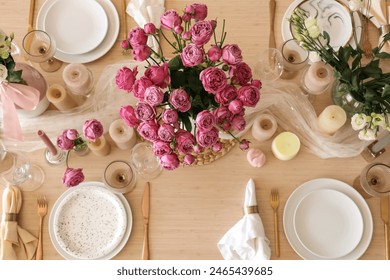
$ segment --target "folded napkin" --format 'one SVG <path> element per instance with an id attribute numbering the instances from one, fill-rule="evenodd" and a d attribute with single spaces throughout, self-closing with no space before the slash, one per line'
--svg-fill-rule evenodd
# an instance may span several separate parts
<path id="1" fill-rule="evenodd" d="M 165 0 L 131 0 L 127 6 L 126 11 L 135 21 L 142 29 L 146 23 L 152 23 L 157 27 L 155 28 L 160 28 L 161 23 L 160 22 L 160 18 L 165 11 Z M 159 47 L 157 41 L 150 35 L 148 41 L 148 46 L 152 48 L 153 50 L 157 52 Z"/>
<path id="2" fill-rule="evenodd" d="M 229 260 L 266 260 L 270 259 L 271 251 L 268 238 L 266 237 L 262 221 L 258 213 L 254 182 L 251 178 L 247 184 L 246 189 L 244 207 L 245 213 L 242 219 L 237 222 L 220 240 L 217 245 L 224 259 Z"/>
<path id="3" fill-rule="evenodd" d="M 371 0 L 371 5 L 369 10 L 368 13 L 373 24 L 378 28 L 379 28 L 381 36 L 380 36 L 379 40 L 378 45 L 383 41 L 383 36 L 390 31 L 390 6 L 387 5 L 387 1 L 385 0 L 373 0 L 372 2 Z M 388 40 L 387 43 L 383 46 L 382 51 L 384 51 L 390 53 L 390 43 Z"/>
<path id="4" fill-rule="evenodd" d="M 17 216 L 22 205 L 22 198 L 20 189 L 15 186 L 8 186 L 3 190 L 2 210 L 0 238 L 0 259 L 3 260 L 28 259 L 29 260 L 33 259 L 37 245 L 37 238 L 27 231 L 19 226 L 17 220 Z"/>

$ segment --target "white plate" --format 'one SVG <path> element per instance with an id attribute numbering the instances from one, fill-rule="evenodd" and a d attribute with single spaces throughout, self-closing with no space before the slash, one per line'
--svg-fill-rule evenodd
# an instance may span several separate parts
<path id="1" fill-rule="evenodd" d="M 52 243 L 58 252 L 66 259 L 110 259 L 120 252 L 129 238 L 132 226 L 132 215 L 130 207 L 123 195 L 113 193 L 104 187 L 104 184 L 100 182 L 84 182 L 78 186 L 69 189 L 61 195 L 54 205 L 49 218 L 49 232 Z"/>
<path id="2" fill-rule="evenodd" d="M 305 248 L 314 254 L 325 259 L 335 259 L 346 255 L 351 252 L 360 242 L 363 232 L 363 220 L 359 209 L 352 199 L 341 192 L 329 189 L 320 189 L 312 192 L 306 195 L 297 206 L 294 217 L 294 228 L 297 236 Z"/>
<path id="3" fill-rule="evenodd" d="M 336 190 L 348 196 L 358 207 L 363 219 L 363 232 L 362 237 L 358 245 L 349 253 L 336 259 L 339 260 L 346 260 L 359 259 L 367 249 L 371 241 L 373 229 L 373 222 L 370 210 L 364 198 L 351 186 L 343 182 L 333 179 L 322 178 L 309 181 L 303 184 L 296 189 L 293 192 L 288 199 L 285 205 L 283 217 L 283 223 L 285 234 L 289 243 L 296 253 L 304 259 L 318 260 L 325 259 L 306 249 L 300 241 L 296 233 L 294 226 L 294 216 L 296 208 L 304 197 L 313 191 L 324 189 Z"/>
<path id="4" fill-rule="evenodd" d="M 290 23 L 288 20 L 295 8 L 299 6 L 301 8 L 309 11 L 311 15 L 316 17 L 322 31 L 327 31 L 330 36 L 330 46 L 335 47 L 344 46 L 349 43 L 354 47 L 356 46 L 355 41 L 352 35 L 352 22 L 348 7 L 345 0 L 335 1 L 311 0 L 295 0 L 287 9 L 282 20 L 282 35 L 284 42 L 294 37 L 291 30 Z M 353 17 L 356 24 L 356 29 L 357 41 L 360 42 L 361 34 L 361 21 L 358 14 L 354 12 Z"/>
<path id="5" fill-rule="evenodd" d="M 100 4 L 94 0 L 85 0 L 81 1 L 77 0 L 56 0 L 49 8 L 44 19 L 44 29 L 48 34 L 52 36 L 56 43 L 57 50 L 69 54 L 82 54 L 90 51 L 96 48 L 103 40 L 107 34 L 108 26 L 108 21 L 106 13 Z"/>
<path id="6" fill-rule="evenodd" d="M 65 53 L 59 50 L 56 50 L 55 57 L 60 60 L 67 63 L 86 63 L 91 62 L 98 59 L 108 52 L 116 41 L 119 31 L 119 17 L 116 9 L 113 3 L 109 0 L 96 0 L 103 8 L 107 16 L 108 22 L 108 30 L 106 35 L 101 44 L 91 51 L 86 53 L 80 54 L 73 54 Z M 37 29 L 45 30 L 44 26 L 45 18 L 51 5 L 58 0 L 46 0 L 41 7 L 38 13 L 37 18 L 36 25 Z"/>

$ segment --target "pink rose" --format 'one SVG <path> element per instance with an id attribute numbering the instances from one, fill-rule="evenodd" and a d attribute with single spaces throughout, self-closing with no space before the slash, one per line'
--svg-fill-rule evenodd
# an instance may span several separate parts
<path id="1" fill-rule="evenodd" d="M 208 11 L 207 7 L 205 4 L 195 3 L 190 5 L 188 10 L 192 12 L 189 12 L 195 20 L 203 20 L 207 17 Z M 187 9 L 186 7 L 186 11 L 187 13 Z"/>
<path id="2" fill-rule="evenodd" d="M 230 129 L 231 125 L 231 120 L 233 116 L 233 115 L 226 106 L 222 106 L 217 108 L 213 111 L 214 117 L 215 115 L 217 125 L 218 125 L 223 128 L 223 130 L 227 131 Z"/>
<path id="3" fill-rule="evenodd" d="M 219 141 L 217 141 L 212 147 L 213 151 L 215 152 L 219 152 L 222 148 L 222 143 Z"/>
<path id="4" fill-rule="evenodd" d="M 225 88 L 221 91 L 216 93 L 215 96 L 215 100 L 218 104 L 219 103 L 224 106 L 227 106 L 231 101 L 236 99 L 238 95 L 236 87 L 232 85 L 229 84 L 225 86 Z"/>
<path id="5" fill-rule="evenodd" d="M 149 79 L 143 76 L 138 80 L 135 81 L 133 87 L 133 93 L 136 98 L 141 101 L 144 100 L 144 93 L 146 89 L 147 88 L 153 85 L 152 81 Z"/>
<path id="6" fill-rule="evenodd" d="M 186 154 L 190 154 L 192 151 L 193 153 L 193 148 L 195 144 L 195 139 L 193 135 L 189 132 L 183 129 L 181 129 L 177 132 L 176 133 L 176 138 L 177 148 L 181 153 Z"/>
<path id="7" fill-rule="evenodd" d="M 164 13 L 161 17 L 160 20 L 162 27 L 167 28 L 165 29 L 171 30 L 175 27 L 182 24 L 182 20 L 181 18 L 176 11 L 172 9 L 165 12 Z"/>
<path id="8" fill-rule="evenodd" d="M 241 101 L 237 99 L 229 103 L 228 108 L 231 113 L 232 111 L 232 114 L 241 114 L 244 109 L 242 101 Z"/>
<path id="9" fill-rule="evenodd" d="M 70 150 L 74 147 L 74 143 L 73 140 L 69 139 L 66 134 L 67 131 L 65 130 L 62 134 L 57 137 L 57 139 L 56 143 L 58 147 L 62 150 Z"/>
<path id="10" fill-rule="evenodd" d="M 209 41 L 212 36 L 214 32 L 215 25 L 215 21 L 207 21 L 204 20 L 196 22 L 190 29 L 191 37 L 191 41 L 196 45 L 200 47 L 204 45 Z"/>
<path id="11" fill-rule="evenodd" d="M 120 114 L 121 119 L 123 119 L 127 125 L 131 127 L 135 127 L 138 126 L 139 122 L 140 122 L 138 118 L 135 116 L 135 112 L 133 107 L 130 105 L 126 106 L 121 106 L 119 114 Z"/>
<path id="12" fill-rule="evenodd" d="M 135 106 L 134 111 L 134 113 L 137 119 L 144 121 L 152 120 L 156 117 L 156 113 L 153 107 L 148 104 L 149 103 L 140 102 Z"/>
<path id="13" fill-rule="evenodd" d="M 156 141 L 155 143 L 154 141 L 152 148 L 154 153 L 157 157 L 161 157 L 164 155 L 171 154 L 172 152 L 172 150 L 169 144 L 170 143 L 168 143 L 161 141 Z"/>
<path id="14" fill-rule="evenodd" d="M 261 81 L 256 79 L 253 79 L 251 83 L 251 84 L 259 89 L 261 89 L 262 85 Z"/>
<path id="15" fill-rule="evenodd" d="M 170 109 L 165 109 L 162 114 L 162 119 L 164 123 L 169 124 L 173 124 L 177 122 L 178 120 L 178 114 L 176 110 Z"/>
<path id="16" fill-rule="evenodd" d="M 227 83 L 227 78 L 224 72 L 224 71 L 219 68 L 215 67 L 209 67 L 207 68 L 201 72 L 199 77 L 202 83 L 204 88 L 207 92 L 216 94 L 217 93 L 221 91 L 226 87 Z"/>
<path id="17" fill-rule="evenodd" d="M 211 61 L 216 62 L 220 59 L 222 55 L 222 51 L 218 46 L 214 45 L 208 50 L 208 51 L 207 55 Z"/>
<path id="18" fill-rule="evenodd" d="M 217 128 L 213 127 L 211 130 L 203 132 L 204 131 L 197 130 L 196 135 L 196 139 L 198 144 L 203 147 L 211 147 L 215 144 L 216 144 L 219 139 L 219 132 Z"/>
<path id="19" fill-rule="evenodd" d="M 117 87 L 120 89 L 126 90 L 126 91 L 130 92 L 136 79 L 136 76 L 138 72 L 136 67 L 132 70 L 125 66 L 118 70 L 115 78 Z"/>
<path id="20" fill-rule="evenodd" d="M 253 107 L 255 107 L 258 102 L 260 99 L 260 92 L 258 88 L 252 85 L 244 85 L 246 86 L 242 86 L 238 91 L 238 98 L 242 101 L 244 106 Z"/>
<path id="21" fill-rule="evenodd" d="M 145 121 L 140 124 L 137 129 L 137 130 L 141 137 L 151 142 L 156 142 L 154 141 L 158 140 L 158 129 L 159 127 L 156 121 L 154 120 L 150 120 L 152 121 Z"/>
<path id="22" fill-rule="evenodd" d="M 234 116 L 231 123 L 232 123 L 232 128 L 239 131 L 243 131 L 245 129 L 246 123 L 246 122 L 243 116 L 241 115 L 238 115 Z"/>
<path id="23" fill-rule="evenodd" d="M 77 130 L 75 129 L 68 129 L 63 133 L 66 133 L 66 137 L 70 140 L 72 140 L 72 141 L 78 138 L 79 136 L 79 134 Z"/>
<path id="24" fill-rule="evenodd" d="M 182 37 L 183 39 L 187 40 L 191 38 L 191 33 L 187 31 L 188 32 L 183 32 Z"/>
<path id="25" fill-rule="evenodd" d="M 249 148 L 249 144 L 250 142 L 246 139 L 244 139 L 240 141 L 240 146 L 239 144 L 240 149 L 244 151 L 248 149 Z"/>
<path id="26" fill-rule="evenodd" d="M 237 83 L 241 85 L 244 85 L 250 82 L 252 78 L 252 72 L 250 67 L 244 62 L 241 62 L 231 68 L 230 75 L 232 77 L 232 81 Z"/>
<path id="27" fill-rule="evenodd" d="M 222 59 L 226 64 L 231 65 L 235 65 L 242 61 L 242 53 L 240 48 L 235 44 L 230 44 L 225 46 L 224 46 L 222 50 Z"/>
<path id="28" fill-rule="evenodd" d="M 144 93 L 144 99 L 149 105 L 154 106 L 161 104 L 164 98 L 164 92 L 159 87 L 155 86 L 151 86 L 147 88 Z"/>
<path id="29" fill-rule="evenodd" d="M 68 188 L 76 186 L 83 182 L 85 178 L 81 168 L 73 169 L 75 168 L 71 168 L 67 167 L 62 177 L 62 183 L 66 185 Z"/>
<path id="30" fill-rule="evenodd" d="M 173 170 L 179 167 L 180 163 L 180 162 L 177 155 L 173 153 L 174 154 L 170 154 L 164 155 L 160 158 L 160 163 L 163 168 L 167 170 Z"/>
<path id="31" fill-rule="evenodd" d="M 146 34 L 155 34 L 156 30 L 156 26 L 152 23 L 148 23 L 144 25 L 144 30 Z"/>
<path id="32" fill-rule="evenodd" d="M 169 96 L 169 101 L 173 106 L 175 108 L 179 111 L 181 112 L 185 112 L 189 110 L 191 107 L 191 102 L 190 97 L 186 91 L 184 89 L 181 88 L 172 90 Z"/>
<path id="33" fill-rule="evenodd" d="M 165 123 L 162 123 L 158 130 L 158 135 L 161 140 L 166 142 L 170 142 L 174 139 L 175 135 L 174 128 L 173 126 Z"/>
<path id="34" fill-rule="evenodd" d="M 150 56 L 151 52 L 150 48 L 146 45 L 142 45 L 138 46 L 134 46 L 132 53 L 133 54 L 133 58 L 137 61 L 143 61 L 147 59 Z"/>
<path id="35" fill-rule="evenodd" d="M 99 121 L 95 119 L 91 119 L 86 121 L 83 126 L 83 131 L 84 135 L 88 140 L 93 141 L 94 141 L 103 135 L 103 126 Z"/>
<path id="36" fill-rule="evenodd" d="M 146 45 L 148 39 L 147 36 L 142 28 L 138 27 L 136 27 L 132 29 L 131 30 L 128 34 L 128 39 L 132 47 L 134 48 L 134 47 Z"/>
<path id="37" fill-rule="evenodd" d="M 183 50 L 180 56 L 184 66 L 190 67 L 195 66 L 201 64 L 204 60 L 205 54 L 202 48 L 197 47 L 195 44 L 188 44 Z"/>
<path id="38" fill-rule="evenodd" d="M 144 74 L 145 77 L 152 81 L 153 84 L 158 86 L 162 88 L 165 88 L 170 83 L 170 79 L 168 65 L 169 64 L 165 63 L 161 66 L 153 65 L 147 68 Z"/>
<path id="39" fill-rule="evenodd" d="M 198 129 L 204 131 L 208 131 L 212 129 L 214 127 L 215 123 L 215 116 L 210 111 L 206 110 L 199 112 L 196 118 L 196 125 Z"/>
<path id="40" fill-rule="evenodd" d="M 125 50 L 127 50 L 131 49 L 131 46 L 129 41 L 127 40 L 122 40 L 121 44 L 121 48 Z"/>
<path id="41" fill-rule="evenodd" d="M 191 17 L 190 13 L 185 12 L 182 16 L 183 23 L 184 22 L 190 22 L 191 21 Z"/>
<path id="42" fill-rule="evenodd" d="M 174 29 L 175 33 L 180 34 L 184 31 L 183 27 L 179 25 L 180 26 L 176 26 Z"/>
<path id="43" fill-rule="evenodd" d="M 189 165 L 193 164 L 193 163 L 195 160 L 194 156 L 190 155 L 191 154 L 187 154 L 184 156 L 184 160 L 183 161 L 185 165 Z"/>

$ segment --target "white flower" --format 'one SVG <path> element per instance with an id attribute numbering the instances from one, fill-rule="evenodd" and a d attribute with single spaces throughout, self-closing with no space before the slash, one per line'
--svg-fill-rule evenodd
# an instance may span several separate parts
<path id="1" fill-rule="evenodd" d="M 364 128 L 367 124 L 369 120 L 369 117 L 362 113 L 360 114 L 356 114 L 352 116 L 351 121 L 352 128 L 355 130 L 360 130 Z"/>
<path id="2" fill-rule="evenodd" d="M 371 114 L 372 120 L 372 125 L 375 127 L 379 126 L 383 126 L 383 128 L 386 124 L 386 121 L 384 116 L 383 114 L 379 114 L 373 113 Z"/>
<path id="3" fill-rule="evenodd" d="M 309 60 L 313 63 L 321 61 L 321 58 L 318 53 L 314 51 L 310 51 L 309 54 Z"/>
<path id="4" fill-rule="evenodd" d="M 364 0 L 349 0 L 349 7 L 351 11 L 357 11 L 364 7 Z"/>
<path id="5" fill-rule="evenodd" d="M 1 64 L 0 65 L 0 82 L 6 81 L 6 79 L 8 75 L 8 71 L 5 65 Z"/>
<path id="6" fill-rule="evenodd" d="M 319 27 L 317 23 L 317 19 L 311 16 L 306 19 L 305 20 L 305 25 L 309 33 L 309 36 L 314 39 L 318 38 L 321 32 Z"/>
<path id="7" fill-rule="evenodd" d="M 369 128 L 365 128 L 359 132 L 358 136 L 360 140 L 364 140 L 368 141 L 375 140 L 376 138 L 376 130 L 374 130 Z"/>

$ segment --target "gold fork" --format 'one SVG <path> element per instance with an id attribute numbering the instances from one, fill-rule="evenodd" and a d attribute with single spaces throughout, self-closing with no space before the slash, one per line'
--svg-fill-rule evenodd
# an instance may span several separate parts
<path id="1" fill-rule="evenodd" d="M 366 58 L 368 59 L 372 59 L 373 57 L 372 47 L 371 43 L 369 39 L 368 26 L 368 22 L 369 22 L 367 18 L 364 18 L 365 22 L 364 26 L 363 35 L 362 49 Z"/>
<path id="2" fill-rule="evenodd" d="M 273 189 L 271 190 L 270 201 L 271 207 L 273 208 L 274 212 L 274 225 L 275 245 L 275 253 L 278 258 L 280 255 L 279 237 L 278 220 L 278 210 L 277 212 L 279 205 L 279 196 L 278 191 L 277 189 Z"/>
<path id="3" fill-rule="evenodd" d="M 37 200 L 38 214 L 40 218 L 39 230 L 38 241 L 37 249 L 36 254 L 36 260 L 42 260 L 43 258 L 43 253 L 42 238 L 42 234 L 43 218 L 46 216 L 47 212 L 48 204 L 45 195 L 40 195 Z"/>

